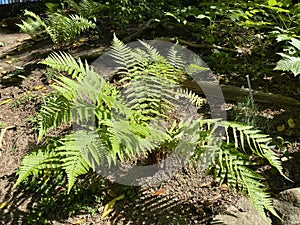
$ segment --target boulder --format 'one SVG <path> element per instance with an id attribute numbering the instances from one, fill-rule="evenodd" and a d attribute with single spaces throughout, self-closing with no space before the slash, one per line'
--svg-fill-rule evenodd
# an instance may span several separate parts
<path id="1" fill-rule="evenodd" d="M 282 219 L 282 221 L 278 220 L 275 220 L 273 224 L 276 225 L 299 225 L 300 223 L 300 187 L 296 188 L 285 190 L 281 192 L 280 192 L 276 199 L 273 200 L 273 203 L 274 207 Z"/>
<path id="2" fill-rule="evenodd" d="M 250 201 L 250 200 L 245 197 L 241 197 L 235 206 L 231 206 L 224 212 L 223 213 L 216 216 L 211 223 L 211 225 L 215 224 L 215 225 L 219 224 L 226 225 L 268 225 L 271 223 L 268 223 L 263 219 L 262 218 L 257 211 L 252 205 Z"/>

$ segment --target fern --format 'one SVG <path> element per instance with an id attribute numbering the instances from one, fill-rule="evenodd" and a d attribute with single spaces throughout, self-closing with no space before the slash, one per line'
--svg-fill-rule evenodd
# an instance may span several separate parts
<path id="1" fill-rule="evenodd" d="M 37 119 L 39 127 L 39 132 L 38 141 L 42 140 L 41 139 L 47 132 L 50 128 L 57 128 L 64 124 L 67 125 L 71 125 L 72 118 L 71 107 L 70 103 L 66 98 L 61 95 L 57 96 L 52 96 L 50 95 L 45 99 L 44 104 L 41 109 L 39 113 L 37 115 Z"/>
<path id="2" fill-rule="evenodd" d="M 92 0 L 82 0 L 78 3 L 73 0 L 64 0 L 72 10 L 75 10 L 78 14 L 87 18 L 90 19 L 97 17 L 99 17 L 99 15 L 101 15 L 103 8 L 104 8 L 102 4 L 98 2 L 96 2 Z"/>
<path id="3" fill-rule="evenodd" d="M 25 180 L 28 177 L 32 175 L 35 176 L 39 175 L 42 172 L 40 171 L 57 169 L 61 168 L 60 160 L 58 156 L 53 150 L 56 146 L 56 144 L 50 143 L 52 144 L 48 143 L 50 144 L 46 146 L 42 146 L 34 151 L 26 155 L 23 159 L 21 165 L 18 170 L 17 172 L 18 178 L 14 186 L 15 187 Z"/>
<path id="4" fill-rule="evenodd" d="M 199 139 L 201 143 L 197 148 L 196 153 L 193 157 L 205 164 L 209 169 L 213 169 L 215 178 L 220 184 L 227 182 L 231 188 L 242 191 L 245 195 L 249 196 L 250 200 L 261 216 L 269 223 L 264 210 L 267 210 L 277 217 L 279 217 L 272 205 L 272 200 L 270 194 L 266 192 L 266 187 L 263 183 L 264 178 L 252 169 L 255 166 L 259 166 L 252 159 L 254 155 L 266 160 L 284 176 L 283 169 L 281 165 L 279 157 L 274 153 L 268 144 L 271 139 L 266 135 L 261 134 L 259 130 L 255 130 L 250 126 L 240 124 L 234 122 L 214 120 L 203 120 L 200 126 L 206 125 L 204 129 L 208 132 L 202 132 Z M 216 135 L 213 135 L 217 128 L 225 130 L 227 140 L 219 145 L 215 145 L 218 138 Z M 211 137 L 215 137 L 215 141 L 210 141 Z"/>
<path id="5" fill-rule="evenodd" d="M 47 23 L 49 24 L 46 30 L 52 40 L 55 44 L 66 43 L 67 43 L 73 39 L 82 32 L 87 30 L 91 28 L 95 28 L 95 24 L 87 19 L 77 15 L 71 15 L 67 16 L 63 15 L 60 13 L 52 13 L 48 15 Z"/>
<path id="6" fill-rule="evenodd" d="M 39 16 L 32 12 L 25 9 L 24 16 L 29 16 L 29 18 L 25 21 L 22 20 L 22 24 L 17 24 L 17 26 L 19 26 L 21 31 L 25 33 L 27 33 L 31 36 L 34 36 L 38 34 L 38 32 L 46 28 L 47 26 L 44 22 Z"/>
<path id="7" fill-rule="evenodd" d="M 76 61 L 70 54 L 62 52 L 56 53 L 58 52 L 54 52 L 50 54 L 50 56 L 40 63 L 57 70 L 67 72 L 70 76 L 71 74 L 73 79 L 80 79 L 81 76 L 89 71 L 92 71 L 92 68 L 86 63 L 88 62 L 82 63 L 82 61 L 80 60 Z"/>
<path id="8" fill-rule="evenodd" d="M 243 154 L 235 149 L 233 145 L 223 144 L 218 157 L 218 163 L 215 169 L 215 176 L 220 183 L 224 183 L 226 181 L 230 187 L 242 191 L 245 195 L 249 196 L 251 202 L 265 221 L 269 222 L 265 214 L 264 210 L 267 210 L 277 217 L 280 218 L 273 207 L 272 203 L 272 199 L 270 194 L 266 192 L 266 187 L 263 182 L 264 178 L 260 175 L 253 171 L 249 166 L 257 165 L 253 162 L 251 162 L 251 157 Z"/>
<path id="9" fill-rule="evenodd" d="M 21 30 L 22 31 L 34 36 L 40 31 L 44 30 L 50 37 L 54 44 L 57 44 L 61 45 L 69 42 L 75 38 L 78 35 L 87 30 L 91 28 L 93 29 L 97 26 L 94 23 L 83 17 L 75 14 L 67 16 L 59 12 L 52 13 L 48 13 L 48 17 L 43 21 L 39 16 L 32 12 L 26 10 L 24 15 L 29 17 L 27 21 L 23 21 L 23 24 L 18 24 Z"/>
<path id="10" fill-rule="evenodd" d="M 132 49 L 114 37 L 112 46 L 111 57 L 120 65 L 116 73 L 120 78 L 121 87 L 117 88 L 108 82 L 90 66 L 80 60 L 75 60 L 71 55 L 64 53 L 53 53 L 41 63 L 63 72 L 55 77 L 56 83 L 56 95 L 47 97 L 38 116 L 40 133 L 39 138 L 45 136 L 50 128 L 57 128 L 64 124 L 73 126 L 73 132 L 62 138 L 56 146 L 50 145 L 30 154 L 25 157 L 19 170 L 18 184 L 31 175 L 36 175 L 45 169 L 56 168 L 65 171 L 68 178 L 68 191 L 70 191 L 78 176 L 87 173 L 90 169 L 98 171 L 103 163 L 115 164 L 120 160 L 137 158 L 152 151 L 163 148 L 181 155 L 195 163 L 199 162 L 202 168 L 214 168 L 215 177 L 221 184 L 227 182 L 231 188 L 242 191 L 248 196 L 261 215 L 266 219 L 264 209 L 278 217 L 272 206 L 270 197 L 263 183 L 263 177 L 255 172 L 253 168 L 258 166 L 253 160 L 254 156 L 263 159 L 276 169 L 284 176 L 280 160 L 269 144 L 271 139 L 252 127 L 232 122 L 223 121 L 219 119 L 190 119 L 178 121 L 171 116 L 177 97 L 184 97 L 197 106 L 202 104 L 201 98 L 189 90 L 178 88 L 177 84 L 183 78 L 182 74 L 188 69 L 202 70 L 206 68 L 196 65 L 185 65 L 182 61 L 182 57 L 176 48 L 171 48 L 167 58 L 162 57 L 154 47 L 146 43 L 141 42 L 141 48 Z M 226 137 L 220 136 L 222 130 Z M 71 77 L 63 76 L 67 73 Z"/>

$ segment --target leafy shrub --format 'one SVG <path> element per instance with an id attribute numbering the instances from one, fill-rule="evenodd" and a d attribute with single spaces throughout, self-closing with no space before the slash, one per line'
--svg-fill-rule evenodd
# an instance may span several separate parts
<path id="1" fill-rule="evenodd" d="M 176 54 L 175 48 L 171 48 L 167 58 L 163 57 L 153 46 L 141 42 L 145 49 L 132 50 L 114 37 L 111 56 L 117 61 L 120 66 L 116 74 L 120 79 L 119 84 L 123 87 L 119 88 L 106 81 L 87 64 L 65 53 L 53 53 L 42 63 L 52 68 L 68 73 L 71 77 L 56 75 L 56 94 L 49 96 L 38 115 L 40 135 L 39 141 L 48 133 L 49 129 L 55 129 L 64 125 L 73 126 L 73 131 L 50 145 L 43 145 L 34 151 L 25 156 L 18 171 L 18 179 L 15 186 L 19 184 L 30 176 L 41 176 L 44 170 L 58 170 L 66 173 L 68 180 L 68 192 L 70 192 L 79 175 L 85 174 L 92 170 L 96 172 L 103 163 L 116 164 L 117 159 L 123 161 L 146 156 L 150 152 L 160 150 L 162 146 L 167 146 L 168 150 L 172 152 L 178 147 L 176 143 L 183 141 L 185 147 L 188 145 L 195 146 L 193 152 L 183 152 L 190 162 L 200 164 L 205 169 L 213 170 L 215 177 L 220 184 L 227 183 L 231 188 L 241 191 L 248 196 L 253 204 L 266 220 L 265 209 L 278 217 L 272 205 L 272 201 L 263 182 L 263 177 L 254 171 L 259 164 L 253 159 L 260 158 L 283 174 L 280 160 L 269 144 L 270 138 L 249 126 L 215 119 L 205 119 L 201 118 L 178 121 L 167 112 L 174 108 L 172 101 L 176 95 L 187 97 L 193 102 L 199 102 L 198 97 L 189 91 L 178 92 L 173 86 L 183 79 L 182 75 L 186 69 L 181 57 Z M 217 129 L 225 130 L 225 139 L 214 135 Z M 169 126 L 157 126 L 158 121 L 171 122 Z"/>

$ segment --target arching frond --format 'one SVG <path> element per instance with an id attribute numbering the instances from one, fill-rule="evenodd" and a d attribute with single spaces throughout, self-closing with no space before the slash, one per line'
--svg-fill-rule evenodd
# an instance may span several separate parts
<path id="1" fill-rule="evenodd" d="M 93 71 L 91 67 L 86 63 L 88 62 L 82 63 L 81 59 L 77 60 L 69 54 L 64 52 L 52 52 L 46 59 L 41 62 L 40 63 L 48 66 L 54 69 L 56 69 L 60 71 L 68 72 L 69 75 L 72 75 L 72 78 L 80 79 L 82 75 L 90 71 Z"/>

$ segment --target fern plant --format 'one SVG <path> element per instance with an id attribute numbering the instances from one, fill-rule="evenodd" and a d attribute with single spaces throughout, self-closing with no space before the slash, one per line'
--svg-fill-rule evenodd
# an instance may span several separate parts
<path id="1" fill-rule="evenodd" d="M 95 28 L 97 26 L 93 22 L 81 16 L 75 14 L 67 16 L 59 12 L 49 13 L 48 14 L 47 18 L 43 20 L 39 16 L 34 13 L 30 11 L 25 10 L 24 16 L 29 16 L 29 18 L 21 24 L 16 24 L 20 27 L 21 31 L 27 33 L 33 37 L 37 35 L 42 31 L 46 32 L 50 37 L 54 44 L 62 45 L 71 41 L 78 35 L 87 30 L 91 28 Z"/>
<path id="2" fill-rule="evenodd" d="M 180 55 L 176 54 L 176 48 L 171 48 L 167 58 L 161 56 L 155 48 L 147 43 L 141 42 L 143 49 L 132 49 L 114 37 L 111 54 L 120 67 L 116 74 L 120 78 L 119 85 L 112 84 L 107 81 L 90 66 L 85 62 L 75 60 L 71 55 L 64 53 L 53 53 L 41 63 L 65 73 L 70 76 L 56 75 L 55 94 L 48 97 L 38 114 L 40 141 L 52 129 L 56 129 L 64 125 L 72 126 L 72 131 L 54 144 L 42 146 L 25 156 L 18 171 L 18 179 L 15 185 L 19 184 L 30 175 L 37 176 L 44 170 L 62 170 L 67 174 L 69 192 L 79 176 L 91 170 L 97 171 L 103 163 L 115 164 L 117 160 L 126 160 L 146 156 L 150 152 L 165 147 L 172 152 L 181 145 L 181 154 L 192 162 L 202 165 L 204 169 L 213 170 L 217 181 L 221 184 L 226 182 L 231 188 L 244 192 L 263 217 L 267 220 L 264 209 L 278 217 L 272 205 L 270 196 L 266 191 L 262 176 L 255 172 L 256 161 L 254 157 L 263 159 L 283 175 L 283 170 L 278 156 L 272 151 L 272 147 L 268 145 L 270 138 L 252 127 L 231 122 L 226 122 L 219 119 L 191 119 L 179 121 L 171 115 L 175 106 L 174 99 L 176 95 L 184 96 L 189 99 L 191 103 L 201 104 L 200 98 L 188 90 L 179 89 L 176 85 L 183 78 L 182 75 L 190 65 L 185 66 Z M 218 129 L 225 129 L 225 137 L 219 137 L 215 134 Z M 193 152 L 184 152 L 189 146 L 193 146 Z"/>

